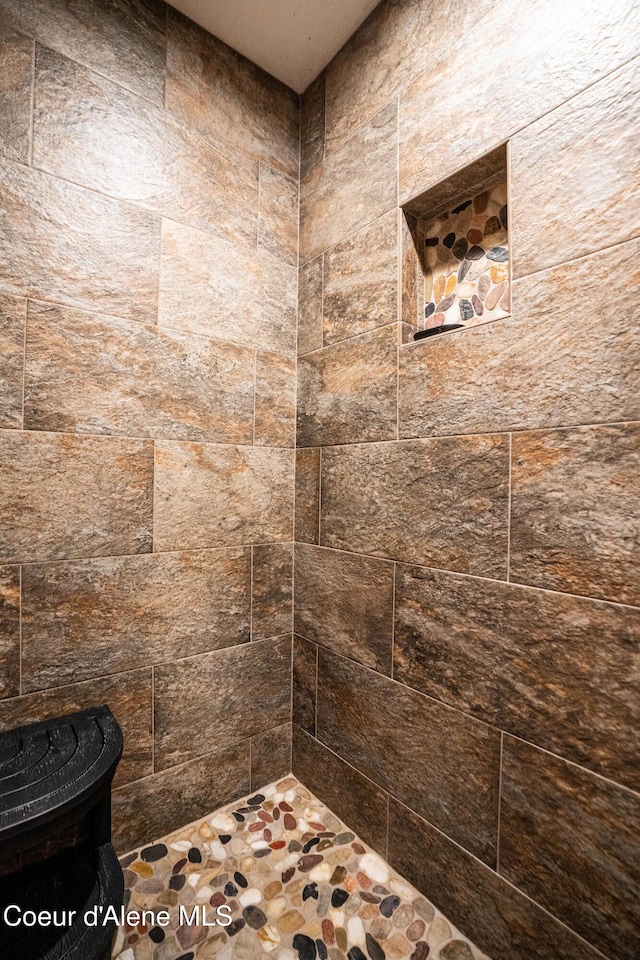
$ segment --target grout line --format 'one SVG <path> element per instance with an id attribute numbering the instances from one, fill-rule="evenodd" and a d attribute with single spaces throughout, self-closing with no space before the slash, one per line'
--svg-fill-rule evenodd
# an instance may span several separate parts
<path id="1" fill-rule="evenodd" d="M 27 432 L 25 428 L 25 410 L 26 388 L 26 376 L 27 360 L 28 338 L 29 304 L 29 300 L 27 297 L 24 304 L 24 322 L 23 345 L 22 370 L 22 389 L 21 404 L 20 431 Z"/>
<path id="2" fill-rule="evenodd" d="M 133 442 L 158 443 L 166 443 L 185 446 L 194 446 L 225 447 L 245 449 L 251 449 L 254 445 L 250 442 L 240 442 L 228 440 L 210 440 L 162 437 L 147 435 L 143 435 L 83 432 L 76 432 L 68 430 L 55 430 L 30 427 L 26 429 L 8 428 L 0 428 L 0 434 L 17 435 L 22 433 L 35 436 L 68 437 L 79 439 L 96 439 L 121 443 Z M 269 444 L 261 444 L 256 448 L 261 451 L 271 450 L 291 453 L 295 452 L 293 446 L 280 446 Z"/>
<path id="3" fill-rule="evenodd" d="M 394 204 L 386 208 L 379 214 L 366 221 L 360 221 L 356 227 L 348 232 L 337 241 L 316 252 L 300 263 L 300 267 L 303 267 L 315 260 L 319 258 L 322 253 L 328 253 L 338 246 L 384 217 L 389 215 L 390 212 L 397 209 L 397 204 Z"/>
<path id="4" fill-rule="evenodd" d="M 318 347 L 304 354 L 300 355 L 299 359 L 305 359 L 317 353 L 327 352 L 344 344 L 365 338 L 381 330 L 386 330 L 391 328 L 397 332 L 397 321 L 390 321 L 371 328 L 360 333 L 347 337 L 342 338 L 331 343 L 325 344 L 321 347 Z"/>
<path id="5" fill-rule="evenodd" d="M 318 447 L 319 453 L 319 459 L 317 479 L 318 487 L 318 509 L 317 526 L 318 546 L 320 546 L 322 542 L 321 528 L 322 518 L 322 466 L 323 446 Z"/>
<path id="6" fill-rule="evenodd" d="M 509 444 L 508 455 L 509 459 L 508 482 L 507 528 L 507 555 L 506 578 L 506 582 L 510 583 L 511 536 L 511 516 L 512 494 L 512 434 L 509 432 Z"/>
<path id="7" fill-rule="evenodd" d="M 250 553 L 250 593 L 249 616 L 249 638 L 250 642 L 253 642 L 253 610 L 254 588 L 254 546 L 252 543 L 249 547 Z"/>
<path id="8" fill-rule="evenodd" d="M 501 731 L 500 738 L 499 763 L 498 784 L 497 813 L 496 848 L 496 864 L 495 871 L 499 874 L 500 864 L 500 842 L 501 820 L 502 783 L 503 769 L 503 759 L 504 731 Z"/>
<path id="9" fill-rule="evenodd" d="M 319 671 L 319 645 L 314 642 L 315 650 L 315 658 L 316 662 L 315 667 L 315 680 L 314 703 L 314 736 L 317 736 L 318 724 L 318 693 Z M 311 640 L 306 642 L 312 642 Z"/>
<path id="10" fill-rule="evenodd" d="M 397 562 L 393 561 L 392 586 L 392 608 L 391 641 L 391 661 L 390 676 L 392 680 L 394 677 L 395 647 L 395 622 L 396 600 L 396 589 L 397 567 Z"/>
<path id="11" fill-rule="evenodd" d="M 27 164 L 28 167 L 33 168 L 34 135 L 35 121 L 35 98 L 36 76 L 36 40 L 32 39 L 33 48 L 32 53 L 32 78 L 30 96 L 30 115 L 29 122 Z"/>

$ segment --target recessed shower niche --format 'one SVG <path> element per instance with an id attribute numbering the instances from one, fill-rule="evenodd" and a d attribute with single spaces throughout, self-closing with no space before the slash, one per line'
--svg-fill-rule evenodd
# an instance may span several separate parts
<path id="1" fill-rule="evenodd" d="M 424 192 L 403 206 L 403 270 L 402 298 L 403 342 L 437 335 L 502 318 L 510 313 L 510 285 L 507 186 L 507 147 L 506 143 L 484 157 Z"/>

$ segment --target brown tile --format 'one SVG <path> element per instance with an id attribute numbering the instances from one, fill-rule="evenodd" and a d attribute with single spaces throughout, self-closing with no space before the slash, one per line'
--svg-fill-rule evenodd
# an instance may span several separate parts
<path id="1" fill-rule="evenodd" d="M 106 4 L 98 4 L 93 0 L 74 0 L 73 5 L 49 0 L 0 0 L 0 16 L 32 36 L 45 45 L 138 93 L 159 105 L 163 104 L 164 88 L 166 6 L 162 0 L 119 0 Z"/>
<path id="2" fill-rule="evenodd" d="M 323 257 L 321 256 L 301 266 L 299 273 L 298 322 L 298 344 L 297 349 L 298 355 L 305 354 L 323 346 Z"/>
<path id="3" fill-rule="evenodd" d="M 511 170 L 511 230 L 514 251 L 513 272 L 516 278 L 624 241 L 640 234 L 640 166 L 634 129 L 640 120 L 640 59 L 636 58 L 629 64 L 601 80 L 514 136 L 510 144 Z M 590 310 L 589 329 L 595 320 Z"/>
<path id="4" fill-rule="evenodd" d="M 254 443 L 262 445 L 294 447 L 295 443 L 296 381 L 296 359 L 260 351 L 256 351 L 255 419 Z"/>
<path id="5" fill-rule="evenodd" d="M 601 960 L 602 955 L 591 947 L 495 873 L 397 801 L 391 798 L 389 813 L 389 861 L 393 868 L 406 878 L 443 912 L 463 932 L 473 937 L 474 942 L 494 960 Z"/>
<path id="6" fill-rule="evenodd" d="M 188 763 L 138 780 L 113 792 L 112 799 L 113 841 L 119 855 L 133 848 L 154 840 L 204 816 L 221 806 L 250 793 L 250 753 L 248 740 L 230 747 L 224 747 Z"/>
<path id="7" fill-rule="evenodd" d="M 158 441 L 156 445 L 154 519 L 154 546 L 157 551 L 292 540 L 294 466 L 293 451 L 268 448 Z"/>
<path id="8" fill-rule="evenodd" d="M 292 708 L 293 722 L 310 734 L 315 736 L 316 728 L 317 663 L 318 653 L 317 645 L 308 641 L 302 637 L 294 635 L 293 642 L 293 693 Z"/>
<path id="9" fill-rule="evenodd" d="M 259 734 L 251 738 L 251 790 L 254 791 L 290 773 L 291 769 L 291 722 L 282 725 Z"/>
<path id="10" fill-rule="evenodd" d="M 5 213 L 0 229 L 0 256 L 3 262 L 2 286 L 6 293 L 56 301 L 154 324 L 157 318 L 157 297 L 160 239 L 158 221 L 151 215 L 133 206 L 81 188 L 10 161 L 0 161 L 0 192 Z"/>
<path id="11" fill-rule="evenodd" d="M 640 884 L 640 796 L 511 737 L 505 737 L 503 749 L 500 843 L 500 873 L 546 908 L 606 955 L 621 960 L 634 960 L 637 954 L 640 907 L 638 892 Z"/>
<path id="12" fill-rule="evenodd" d="M 506 577 L 509 438 L 501 436 L 478 436 L 326 448 L 322 454 L 322 477 L 321 542 L 326 546 L 489 577 L 502 578 Z"/>
<path id="13" fill-rule="evenodd" d="M 115 776 L 114 784 L 123 784 L 152 772 L 152 681 L 150 668 L 69 685 L 0 701 L 0 729 L 7 730 L 23 725 L 106 704 L 111 709 L 123 732 L 124 740 L 124 752 Z"/>
<path id="14" fill-rule="evenodd" d="M 252 439 L 254 403 L 253 350 L 231 344 L 51 304 L 29 302 L 28 310 L 25 385 L 25 426 L 30 429 L 133 435 L 139 437 L 250 443 Z"/>
<path id="15" fill-rule="evenodd" d="M 122 557 L 27 565 L 23 569 L 22 690 L 30 691 L 135 668 L 239 644 L 250 640 L 250 550 L 236 549 Z"/>
<path id="16" fill-rule="evenodd" d="M 397 215 L 394 209 L 353 234 L 326 253 L 324 260 L 324 284 L 323 317 L 324 343 L 328 344 L 363 333 L 374 328 L 397 322 Z"/>
<path id="17" fill-rule="evenodd" d="M 413 333 L 423 324 L 424 312 L 424 265 L 418 252 L 421 248 L 424 237 L 424 221 L 420 221 L 404 210 L 400 217 L 400 236 L 402 263 L 401 268 L 402 272 L 401 311 L 402 323 L 410 326 Z M 426 395 L 428 385 L 425 381 L 423 388 Z"/>
<path id="18" fill-rule="evenodd" d="M 301 97 L 300 169 L 300 179 L 304 179 L 310 171 L 324 159 L 325 119 L 325 72 L 323 71 L 310 85 Z"/>
<path id="19" fill-rule="evenodd" d="M 298 183 L 296 179 L 279 171 L 271 169 L 264 164 L 260 164 L 259 183 L 259 200 L 258 245 L 280 259 L 295 266 L 298 264 Z"/>
<path id="20" fill-rule="evenodd" d="M 610 284 L 621 290 L 640 286 L 640 241 L 634 240 L 608 251 L 518 279 L 514 284 L 512 317 L 399 349 L 399 434 L 405 437 L 529 429 L 563 425 L 636 419 L 640 416 L 640 341 L 635 324 L 633 298 L 622 297 L 614 312 L 605 300 L 592 299 L 588 337 L 575 322 L 575 307 L 586 286 Z"/>
<path id="21" fill-rule="evenodd" d="M 634 651 L 640 647 L 640 610 L 538 590 L 457 576 L 398 564 L 395 595 L 394 678 L 467 713 L 636 789 L 640 788 L 638 746 L 634 736 L 640 717 L 640 681 L 633 669 Z"/>
<path id="22" fill-rule="evenodd" d="M 163 326 L 290 354 L 295 353 L 297 271 L 264 251 L 255 252 L 246 247 L 217 238 L 183 225 L 164 220 L 162 230 L 162 262 L 160 284 L 159 323 Z"/>
<path id="23" fill-rule="evenodd" d="M 20 690 L 20 605 L 21 601 L 20 566 L 4 566 L 0 567 L 0 699 L 19 695 Z"/>
<path id="24" fill-rule="evenodd" d="M 167 109 L 205 134 L 224 140 L 259 160 L 297 177 L 299 162 L 299 116 L 298 99 L 295 93 L 225 44 L 169 7 L 167 54 L 166 102 Z"/>
<path id="25" fill-rule="evenodd" d="M 357 131 L 347 143 L 325 158 L 324 162 L 315 168 L 301 184 L 300 229 L 300 260 L 304 263 L 344 238 L 355 229 L 395 207 L 397 202 L 397 101 L 393 100 Z"/>
<path id="26" fill-rule="evenodd" d="M 386 857 L 387 795 L 372 782 L 342 760 L 334 753 L 294 724 L 293 731 L 293 772 L 304 785 L 320 798 L 323 802 L 367 843 L 382 855 Z"/>
<path id="27" fill-rule="evenodd" d="M 292 629 L 293 547 L 292 543 L 279 543 L 253 546 L 252 587 L 252 639 L 256 640 L 290 633 Z"/>
<path id="28" fill-rule="evenodd" d="M 638 578 L 638 517 L 640 513 L 640 424 L 629 424 L 514 435 L 512 453 L 511 541 L 511 579 L 517 582 L 626 603 L 640 604 L 640 582 Z"/>
<path id="29" fill-rule="evenodd" d="M 0 294 L 0 428 L 21 428 L 23 416 L 23 379 L 26 308 L 26 300 Z"/>
<path id="30" fill-rule="evenodd" d="M 0 431 L 0 487 L 3 504 L 3 529 L 0 539 L 0 556 L 7 561 L 31 561 L 129 553 L 134 554 L 151 552 L 152 542 L 152 501 L 153 447 L 150 441 Z"/>
<path id="31" fill-rule="evenodd" d="M 297 543 L 295 554 L 295 605 L 294 628 L 295 632 L 338 653 L 356 660 L 385 674 L 391 675 L 393 623 L 393 563 Z"/>
<path id="32" fill-rule="evenodd" d="M 238 646 L 155 667 L 154 708 L 155 770 L 162 770 L 233 742 L 241 741 L 289 721 L 291 714 L 291 642 L 289 638 L 279 638 Z"/>
<path id="33" fill-rule="evenodd" d="M 295 540 L 313 543 L 319 543 L 320 472 L 320 448 L 301 448 L 296 450 L 295 475 Z"/>
<path id="34" fill-rule="evenodd" d="M 10 159 L 24 163 L 29 163 L 32 86 L 33 78 L 33 41 L 10 27 L 7 23 L 0 21 L 0 152 Z"/>
<path id="35" fill-rule="evenodd" d="M 498 787 L 500 752 L 500 733 L 363 666 L 319 648 L 317 737 L 363 774 L 407 804 L 475 855 L 493 867 L 496 857 Z"/>
<path id="36" fill-rule="evenodd" d="M 342 341 L 298 358 L 297 444 L 306 446 L 395 439 L 397 426 L 397 326 L 393 323 L 349 340 Z"/>

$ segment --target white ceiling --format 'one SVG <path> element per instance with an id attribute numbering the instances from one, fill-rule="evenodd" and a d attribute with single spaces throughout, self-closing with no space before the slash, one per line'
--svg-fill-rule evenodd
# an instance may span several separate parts
<path id="1" fill-rule="evenodd" d="M 303 92 L 380 0 L 170 0 L 173 6 L 299 93 Z"/>

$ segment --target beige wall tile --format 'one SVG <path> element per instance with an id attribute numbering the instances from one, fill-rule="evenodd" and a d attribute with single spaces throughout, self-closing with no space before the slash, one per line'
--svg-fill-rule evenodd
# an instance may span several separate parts
<path id="1" fill-rule="evenodd" d="M 293 543 L 271 544 L 257 545 L 252 548 L 252 641 L 286 634 L 292 630 L 293 554 Z"/>
<path id="2" fill-rule="evenodd" d="M 295 442 L 296 394 L 296 359 L 260 351 L 256 352 L 256 378 L 254 443 L 262 445 L 294 447 Z"/>
<path id="3" fill-rule="evenodd" d="M 6 23 L 0 21 L 0 153 L 10 159 L 24 163 L 29 163 L 31 112 L 31 100 L 33 76 L 33 41 L 15 30 Z"/>
<path id="4" fill-rule="evenodd" d="M 0 570 L 0 699 L 16 696 L 20 693 L 20 613 L 21 599 L 20 566 L 1 565 Z"/>
<path id="5" fill-rule="evenodd" d="M 298 227 L 299 193 L 297 179 L 276 170 L 271 169 L 261 162 L 259 177 L 259 200 L 258 245 L 280 259 L 295 266 L 298 264 Z"/>
<path id="6" fill-rule="evenodd" d="M 324 159 L 325 139 L 325 70 L 310 84 L 301 99 L 300 165 L 300 179 L 304 179 L 310 171 Z"/>
<path id="7" fill-rule="evenodd" d="M 289 722 L 251 737 L 251 790 L 255 791 L 266 785 L 287 775 L 291 770 L 291 723 Z"/>
<path id="8" fill-rule="evenodd" d="M 323 346 L 323 256 L 319 257 L 301 266 L 299 273 L 298 302 L 298 334 L 297 351 L 300 356 Z"/>
<path id="9" fill-rule="evenodd" d="M 295 540 L 313 543 L 318 543 L 319 539 L 320 478 L 320 448 L 297 448 L 296 452 L 295 469 Z"/>
<path id="10" fill-rule="evenodd" d="M 21 428 L 23 420 L 23 392 L 26 300 L 0 294 L 0 426 L 4 428 Z"/>

